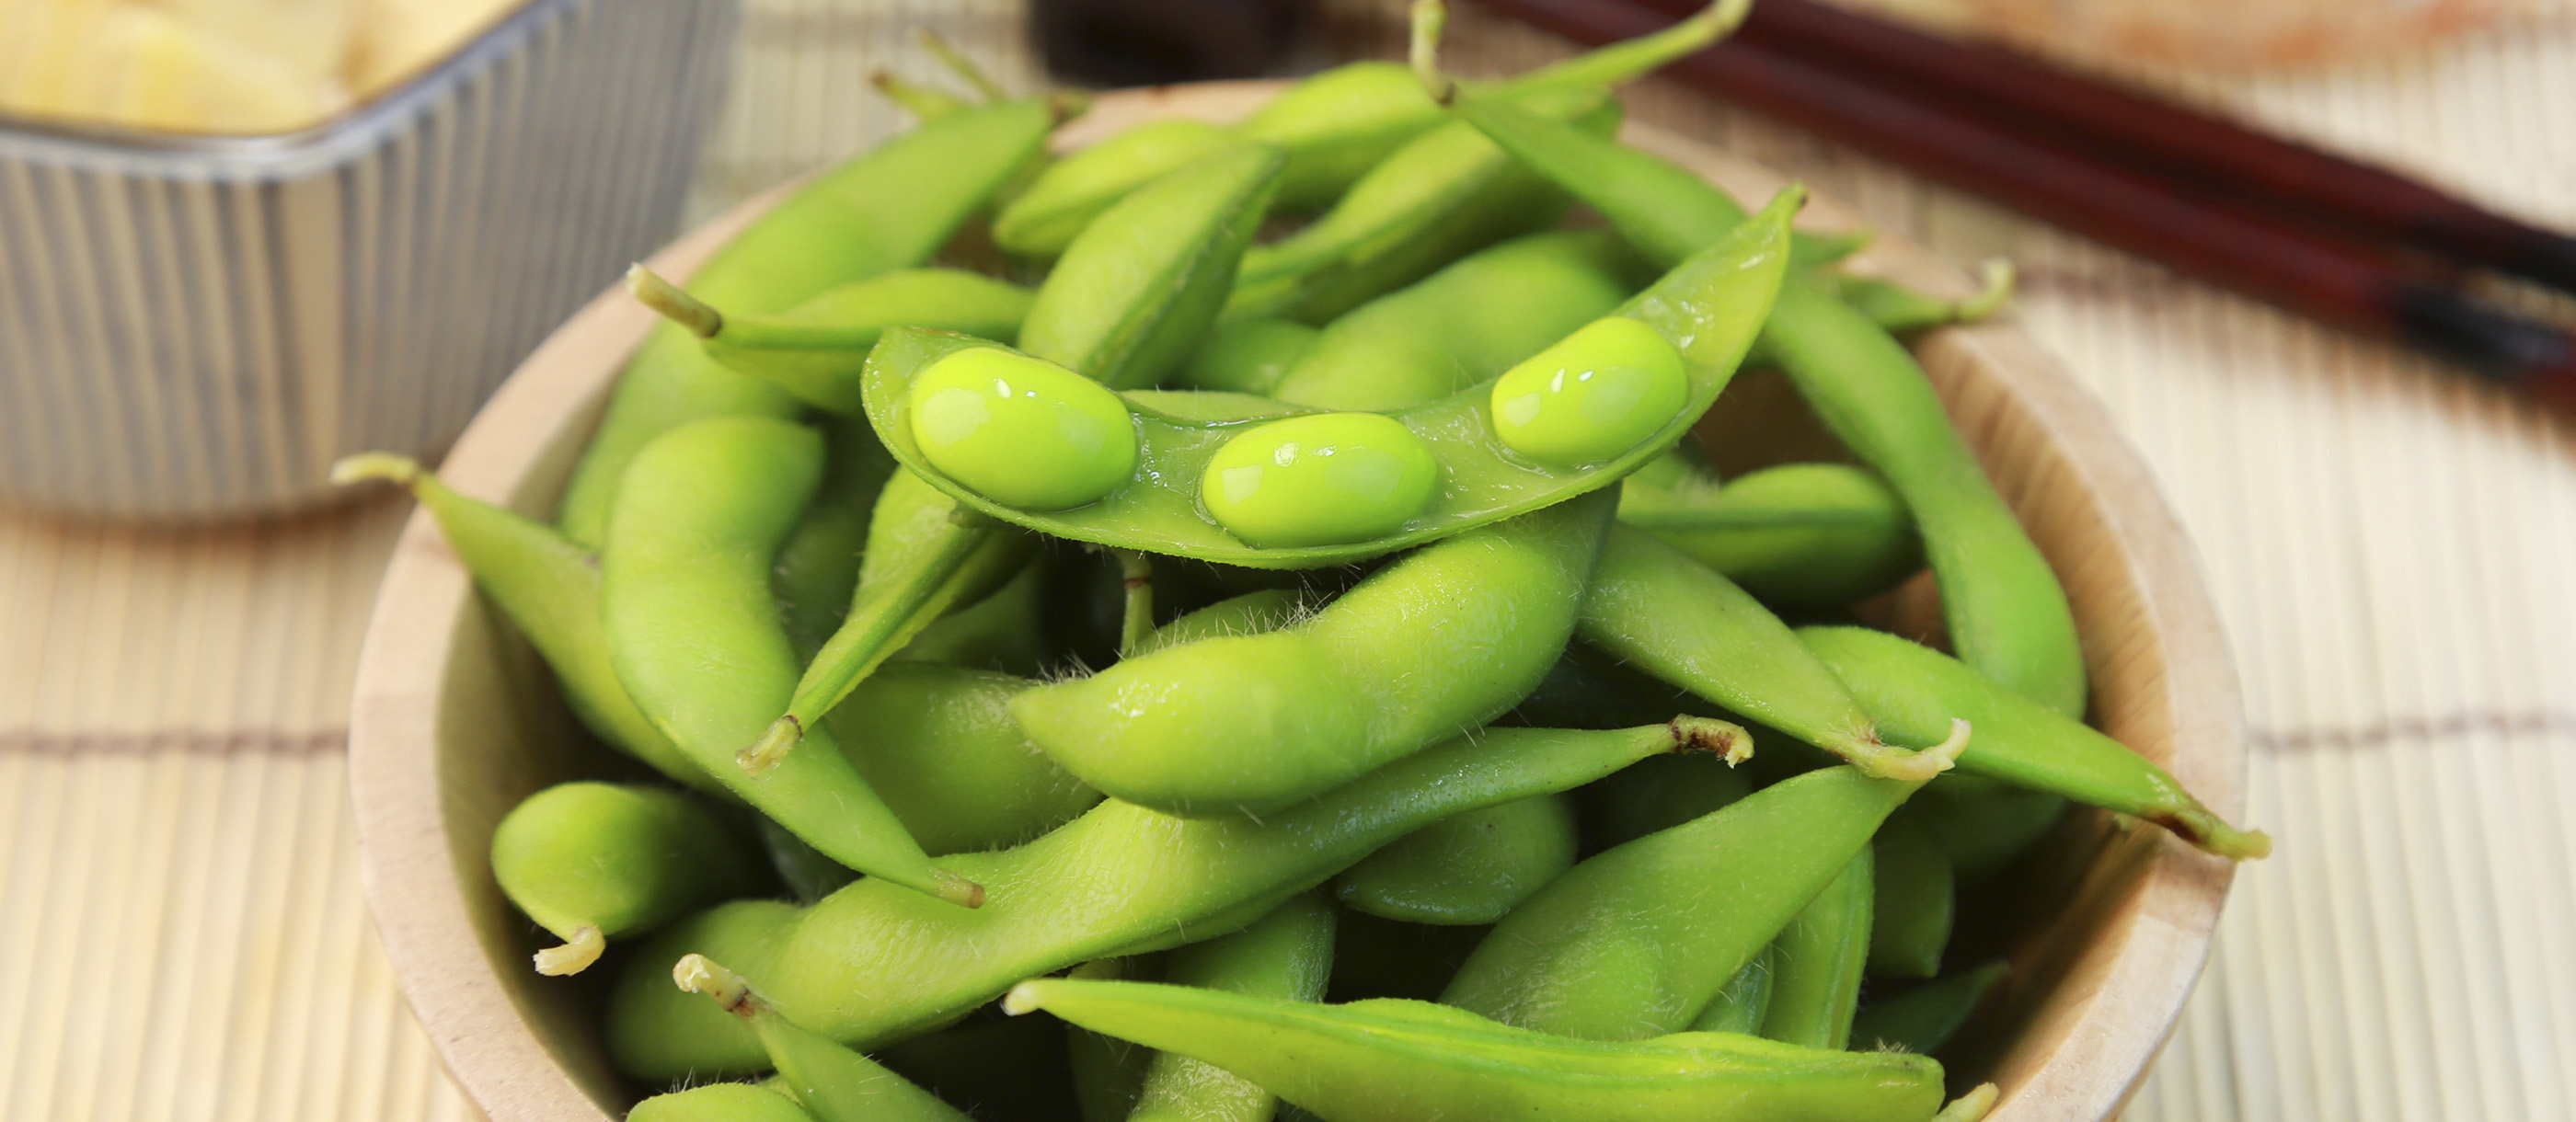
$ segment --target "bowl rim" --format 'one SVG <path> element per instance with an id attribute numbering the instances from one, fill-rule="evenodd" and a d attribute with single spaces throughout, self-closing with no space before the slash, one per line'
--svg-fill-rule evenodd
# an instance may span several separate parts
<path id="1" fill-rule="evenodd" d="M 361 649 L 350 721 L 348 770 L 363 885 L 399 985 L 453 1076 L 496 1122 L 608 1119 L 521 1016 L 471 925 L 439 798 L 438 729 L 443 682 L 473 587 L 426 512 L 414 511 L 395 546 Z M 2164 670 L 2145 719 L 2171 729 L 2169 769 L 2223 817 L 2243 815 L 2247 768 L 2239 686 L 2230 651 L 2192 546 L 2142 461 L 2119 434 L 2104 407 L 2008 318 L 1936 331 L 1917 347 L 1975 367 L 1986 384 L 1965 388 L 2007 396 L 2058 451 L 2115 545 L 2119 579 L 2133 587 Z M 2235 866 L 2156 832 L 2097 942 L 2084 948 L 2065 983 L 2044 996 L 2056 1047 L 2013 1081 L 1992 1120 L 2099 1119 L 2114 1116 L 2143 1079 L 2203 968 Z M 656 320 L 614 285 L 564 324 L 513 373 L 456 442 L 441 475 L 458 492 L 530 511 L 559 485 L 627 355 Z M 1074 147 L 1141 119 L 1185 113 L 1222 120 L 1248 111 L 1284 83 L 1253 80 L 1103 93 L 1088 116 L 1058 131 L 1057 147 Z M 1667 131 L 1631 123 L 1624 136 L 1750 197 L 1788 182 L 1759 164 Z M 1965 296 L 1975 283 L 1925 248 L 1883 235 L 1855 260 L 1869 270 L 1926 289 Z M 784 193 L 783 185 L 682 236 L 650 260 L 657 272 L 680 279 Z M 1818 199 L 1800 224 L 1841 229 L 1861 225 L 1850 212 Z M 1957 409 L 1964 387 L 1935 375 L 1945 403 Z M 2106 656 L 2087 638 L 2087 658 L 2098 681 Z"/>

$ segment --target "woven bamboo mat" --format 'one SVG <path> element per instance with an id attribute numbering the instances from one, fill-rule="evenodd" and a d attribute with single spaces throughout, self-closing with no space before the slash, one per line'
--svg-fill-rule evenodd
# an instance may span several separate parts
<path id="1" fill-rule="evenodd" d="M 1636 116 L 1723 143 L 1781 168 L 1961 262 L 2008 254 L 2023 266 L 2022 318 L 2113 411 L 2193 533 L 2236 645 L 2255 748 L 2250 819 L 2279 838 L 2280 855 L 2241 876 L 2209 974 L 2129 1117 L 2142 1120 L 2567 1119 L 2576 1092 L 2576 784 L 2576 433 L 2435 365 L 2306 324 L 1944 190 L 1779 125 L 1649 83 L 1633 100 Z M 357 634 L 403 508 L 391 502 L 246 529 L 151 532 L 83 527 L 0 511 L 0 1119 L 472 1119 L 395 992 L 360 902 L 344 804 L 341 744 Z M 2531 16 L 2401 63 L 2263 80 L 2131 75 L 2205 103 L 2389 162 L 2560 227 L 2576 227 L 2576 0 L 2546 0 Z M 864 88 L 877 65 L 927 77 L 907 29 L 937 26 L 1016 82 L 1035 78 L 1016 0 L 750 0 L 743 60 L 696 202 L 700 213 L 881 136 L 899 121 Z M 1537 63 L 1565 47 L 1468 9 L 1454 23 L 1449 59 L 1469 73 Z M 1330 40 L 1338 53 L 1396 53 L 1398 0 L 1333 0 Z"/>

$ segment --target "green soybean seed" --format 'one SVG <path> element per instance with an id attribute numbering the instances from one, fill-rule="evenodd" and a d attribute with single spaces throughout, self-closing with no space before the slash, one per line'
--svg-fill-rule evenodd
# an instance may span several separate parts
<path id="1" fill-rule="evenodd" d="M 1735 234 L 1672 270 L 1621 310 L 1654 329 L 1679 350 L 1691 385 L 1686 403 L 1658 433 L 1613 459 L 1580 468 L 1533 465 L 1494 436 L 1489 387 L 1477 386 L 1440 400 L 1388 414 L 1422 439 L 1440 468 L 1442 484 L 1428 505 L 1382 537 L 1336 545 L 1265 547 L 1247 543 L 1212 516 L 1201 500 L 1201 482 L 1215 453 L 1253 421 L 1190 421 L 1131 400 L 1141 443 L 1136 481 L 1093 503 L 1057 512 L 1034 512 L 1003 502 L 928 461 L 911 432 L 909 387 L 928 368 L 957 352 L 993 345 L 952 333 L 892 328 L 868 362 L 866 398 L 870 421 L 899 461 L 965 505 L 1015 524 L 1059 537 L 1128 549 L 1259 568 L 1312 568 L 1354 561 L 1433 541 L 1606 487 L 1676 442 L 1728 381 L 1775 296 L 1787 259 L 1786 224 L 1804 193 L 1793 187 Z"/>
<path id="2" fill-rule="evenodd" d="M 653 787 L 573 781 L 532 794 L 502 819 L 492 838 L 492 867 L 497 881 L 514 904 L 566 943 L 536 952 L 537 972 L 552 975 L 577 974 L 597 960 L 608 938 L 637 933 L 728 895 L 739 894 L 761 882 L 749 846 L 699 804 L 679 792 Z"/>
<path id="3" fill-rule="evenodd" d="M 1689 380 L 1677 350 L 1653 329 L 1634 319 L 1614 315 L 1592 323 L 1504 373 L 1490 391 L 1497 435 L 1516 452 L 1540 463 L 1568 466 L 1597 462 L 1624 453 L 1666 428 L 1688 401 Z"/>
<path id="4" fill-rule="evenodd" d="M 1201 478 L 1201 496 L 1212 518 L 1251 546 L 1270 548 L 1342 545 L 1392 534 L 1431 503 L 1440 469 L 1422 440 L 1398 420 L 1375 413 L 1327 413 L 1293 417 L 1264 424 L 1236 435 L 1217 450 Z"/>
<path id="5" fill-rule="evenodd" d="M 1139 459 L 1136 433 L 1126 404 L 1099 383 L 1049 363 L 992 347 L 957 351 L 927 368 L 908 390 L 911 434 L 922 456 L 940 471 L 1001 503 L 1023 509 L 1053 511 L 1091 503 L 1130 479 Z"/>

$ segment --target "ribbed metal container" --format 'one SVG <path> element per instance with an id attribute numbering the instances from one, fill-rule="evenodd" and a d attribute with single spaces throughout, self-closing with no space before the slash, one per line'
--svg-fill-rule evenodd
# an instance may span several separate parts
<path id="1" fill-rule="evenodd" d="M 0 500 L 85 516 L 168 522 L 249 516 L 313 504 L 329 494 L 324 471 L 337 456 L 369 449 L 441 453 L 492 389 L 552 327 L 672 233 L 724 79 L 737 17 L 735 0 L 534 0 L 430 72 L 342 118 L 304 133 L 264 138 L 187 138 L 58 131 L 0 123 Z"/>

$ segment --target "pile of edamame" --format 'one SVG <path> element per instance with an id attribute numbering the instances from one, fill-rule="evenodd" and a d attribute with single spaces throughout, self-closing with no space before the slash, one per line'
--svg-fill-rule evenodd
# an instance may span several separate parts
<path id="1" fill-rule="evenodd" d="M 365 455 L 340 473 L 408 485 L 495 605 L 542 655 L 581 724 L 643 767 L 537 792 L 501 821 L 491 851 L 498 886 L 554 942 L 535 957 L 539 973 L 611 972 L 607 1049 L 645 1091 L 632 1119 L 1458 1119 L 1974 1119 L 1995 1091 L 1948 1085 L 1933 1052 L 2009 980 L 1986 912 L 2017 859 L 2077 801 L 2145 822 L 2223 858 L 2261 857 L 2269 841 L 2221 821 L 2155 765 L 2083 724 L 2085 674 L 2066 596 L 1891 333 L 1979 312 L 1833 272 L 1853 244 L 1791 234 L 1798 188 L 1749 213 L 1697 176 L 1616 142 L 1617 86 L 1726 33 L 1745 5 L 1724 0 L 1679 26 L 1504 81 L 1456 81 L 1437 71 L 1438 3 L 1417 5 L 1413 65 L 1360 61 L 1294 84 L 1243 122 L 1154 121 L 1062 158 L 1045 149 L 1072 98 L 1010 98 L 967 68 L 974 96 L 888 84 L 923 120 L 915 130 L 815 177 L 678 286 L 638 269 L 634 293 L 668 318 L 633 356 L 551 526 L 458 495 L 409 460 Z M 1853 461 L 1778 465 L 1719 480 L 1690 433 L 1746 363 L 1782 370 Z M 1853 608 L 1930 565 L 1954 655 L 1859 625 Z"/>

